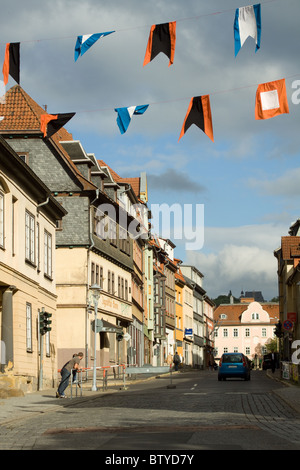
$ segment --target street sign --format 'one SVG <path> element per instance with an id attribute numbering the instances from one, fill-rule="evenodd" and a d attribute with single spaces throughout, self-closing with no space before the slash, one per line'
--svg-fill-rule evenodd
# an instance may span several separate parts
<path id="1" fill-rule="evenodd" d="M 283 329 L 288 330 L 286 331 L 291 331 L 293 329 L 293 325 L 294 325 L 292 321 L 288 320 L 285 320 L 283 323 Z"/>

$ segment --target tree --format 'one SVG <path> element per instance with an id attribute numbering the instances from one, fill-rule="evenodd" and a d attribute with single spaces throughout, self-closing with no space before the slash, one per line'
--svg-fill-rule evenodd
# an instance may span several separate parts
<path id="1" fill-rule="evenodd" d="M 278 352 L 278 344 L 277 338 L 269 338 L 265 344 L 265 346 L 267 350 L 268 353 L 273 353 Z"/>

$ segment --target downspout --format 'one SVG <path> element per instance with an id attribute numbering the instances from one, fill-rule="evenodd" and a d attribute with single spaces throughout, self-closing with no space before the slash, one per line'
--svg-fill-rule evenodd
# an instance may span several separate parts
<path id="1" fill-rule="evenodd" d="M 90 329 L 89 328 L 89 315 L 88 310 L 89 300 L 88 296 L 89 292 L 90 278 L 90 252 L 93 248 L 94 246 L 94 242 L 92 234 L 92 224 L 91 211 L 92 206 L 99 196 L 100 191 L 97 187 L 96 192 L 96 196 L 93 201 L 92 200 L 90 204 L 89 217 L 89 230 L 90 246 L 88 247 L 87 254 L 87 274 L 86 297 L 86 348 L 86 352 L 85 359 L 86 367 L 87 369 L 89 364 L 88 361 L 88 352 L 89 342 L 88 333 Z"/>
<path id="2" fill-rule="evenodd" d="M 48 204 L 49 200 L 50 200 L 50 196 L 48 196 L 46 200 L 46 201 L 43 202 L 37 205 L 37 209 L 39 210 L 39 208 L 47 204 Z"/>

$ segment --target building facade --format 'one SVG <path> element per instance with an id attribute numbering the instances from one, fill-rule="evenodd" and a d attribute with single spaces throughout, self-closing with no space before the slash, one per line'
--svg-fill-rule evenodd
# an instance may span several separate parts
<path id="1" fill-rule="evenodd" d="M 240 352 L 244 354 L 251 360 L 261 360 L 266 351 L 266 344 L 270 339 L 274 339 L 274 328 L 279 319 L 279 307 L 278 303 L 261 303 L 250 300 L 250 304 L 245 302 L 237 304 L 222 304 L 217 307 L 214 312 L 214 321 L 217 326 L 214 331 L 215 349 L 215 359 L 219 360 L 223 353 L 230 352 Z"/>
<path id="2" fill-rule="evenodd" d="M 44 383 L 50 388 L 56 380 L 57 360 L 57 303 L 55 250 L 57 222 L 61 222 L 66 212 L 57 202 L 43 182 L 32 172 L 21 156 L 17 155 L 0 136 L 0 296 L 1 313 L 0 318 L 1 340 L 1 364 L 0 387 L 17 388 L 24 391 L 35 391 Z M 44 310 L 51 315 L 51 330 L 43 336 L 40 331 L 40 314 Z"/>

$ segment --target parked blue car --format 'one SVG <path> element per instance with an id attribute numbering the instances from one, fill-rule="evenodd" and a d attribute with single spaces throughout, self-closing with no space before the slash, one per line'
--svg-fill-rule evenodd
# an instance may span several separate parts
<path id="1" fill-rule="evenodd" d="M 242 378 L 245 380 L 250 380 L 250 372 L 251 368 L 250 363 L 248 359 L 244 354 L 240 353 L 224 353 L 220 360 L 218 372 L 218 381 L 225 380 L 228 378 Z"/>

